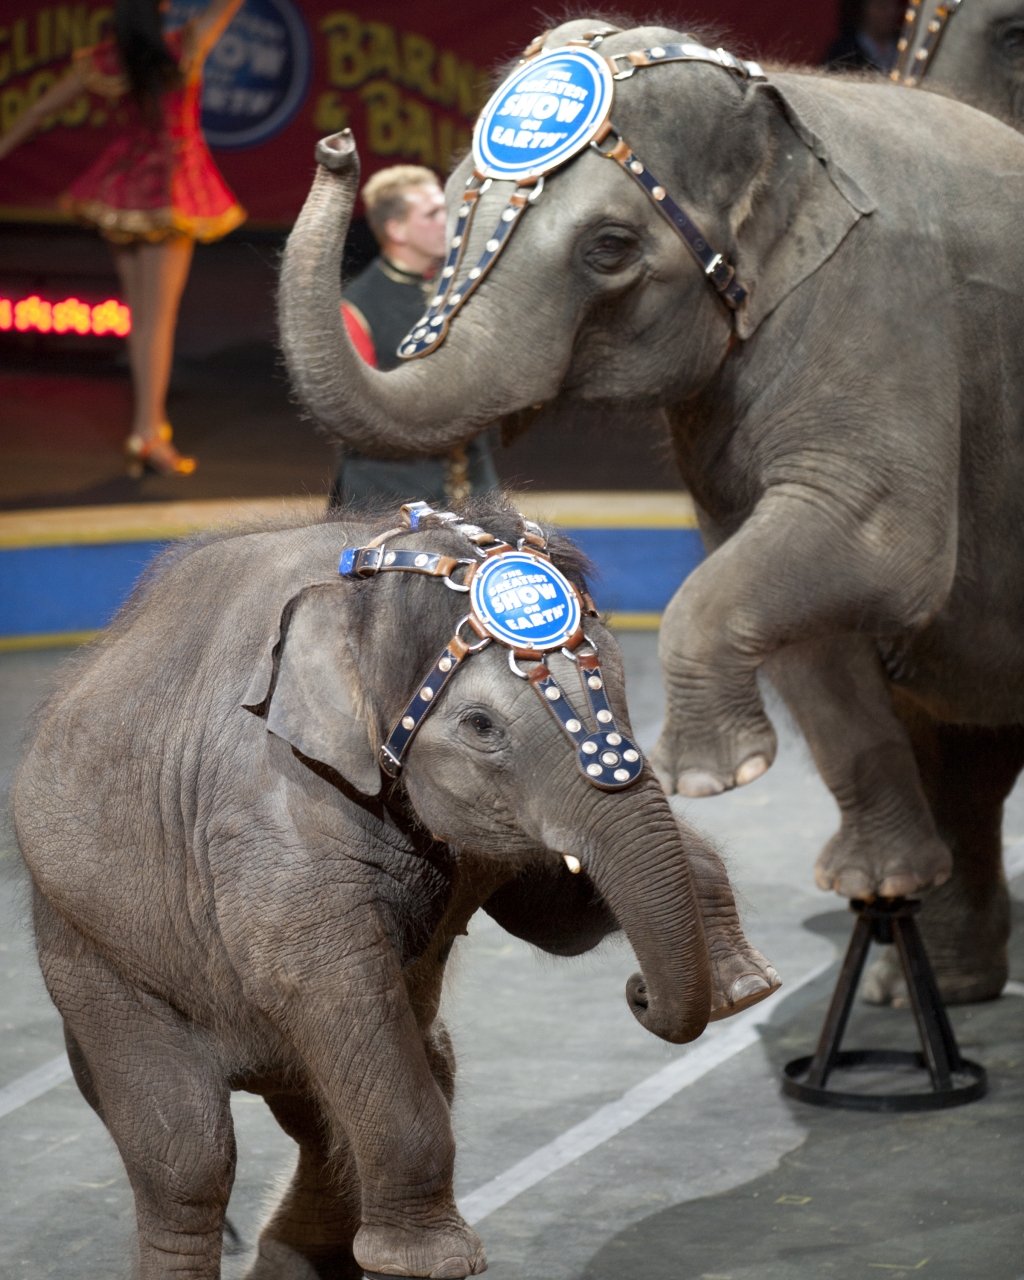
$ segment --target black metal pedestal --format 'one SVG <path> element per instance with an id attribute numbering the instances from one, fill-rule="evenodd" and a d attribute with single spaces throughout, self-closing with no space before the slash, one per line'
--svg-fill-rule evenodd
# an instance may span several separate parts
<path id="1" fill-rule="evenodd" d="M 785 1094 L 814 1105 L 877 1111 L 921 1111 L 961 1105 L 983 1097 L 987 1089 L 986 1069 L 961 1055 L 914 918 L 921 905 L 915 900 L 900 898 L 870 902 L 851 900 L 850 907 L 857 919 L 815 1053 L 787 1063 L 781 1075 Z M 842 1051 L 840 1047 L 871 941 L 897 947 L 924 1052 L 894 1050 L 864 1050 Z M 928 1069 L 931 1091 L 877 1095 L 827 1089 L 828 1078 L 835 1068 L 894 1066 Z M 971 1077 L 967 1083 L 958 1083 L 953 1077 Z"/>

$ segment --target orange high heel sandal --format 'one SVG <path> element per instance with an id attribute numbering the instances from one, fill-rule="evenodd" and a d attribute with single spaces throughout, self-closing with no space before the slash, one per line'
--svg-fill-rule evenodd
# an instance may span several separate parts
<path id="1" fill-rule="evenodd" d="M 196 469 L 196 459 L 181 455 L 172 444 L 172 427 L 166 422 L 159 427 L 155 436 L 148 439 L 132 433 L 124 444 L 128 474 L 134 478 L 139 478 L 147 471 L 160 475 L 191 475 Z"/>

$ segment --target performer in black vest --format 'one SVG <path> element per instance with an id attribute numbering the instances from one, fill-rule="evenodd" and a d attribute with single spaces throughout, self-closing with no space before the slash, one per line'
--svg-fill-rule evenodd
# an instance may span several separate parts
<path id="1" fill-rule="evenodd" d="M 367 219 L 382 252 L 344 291 L 342 309 L 348 333 L 362 358 L 384 372 L 401 363 L 396 353 L 400 342 L 422 316 L 432 290 L 431 281 L 446 253 L 444 196 L 432 170 L 417 166 L 395 166 L 373 174 L 362 192 Z M 403 461 L 373 459 L 348 451 L 341 457 L 331 494 L 331 505 L 355 503 L 361 505 L 424 500 L 434 505 L 461 501 L 497 487 L 498 482 L 485 435 L 445 454 Z"/>

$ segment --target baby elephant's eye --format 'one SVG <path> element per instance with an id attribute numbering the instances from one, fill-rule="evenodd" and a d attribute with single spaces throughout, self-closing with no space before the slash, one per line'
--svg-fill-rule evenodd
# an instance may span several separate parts
<path id="1" fill-rule="evenodd" d="M 1015 57 L 1024 56 L 1024 23 L 1014 23 L 1004 28 L 999 37 L 1001 47 Z"/>
<path id="2" fill-rule="evenodd" d="M 624 232 L 606 232 L 589 249 L 586 256 L 588 264 L 594 269 L 603 273 L 610 273 L 622 270 L 633 263 L 639 255 L 639 246 L 633 237 Z"/>
<path id="3" fill-rule="evenodd" d="M 481 736 L 488 736 L 494 732 L 495 728 L 494 722 L 484 713 L 478 712 L 469 717 L 469 722 L 472 728 Z"/>

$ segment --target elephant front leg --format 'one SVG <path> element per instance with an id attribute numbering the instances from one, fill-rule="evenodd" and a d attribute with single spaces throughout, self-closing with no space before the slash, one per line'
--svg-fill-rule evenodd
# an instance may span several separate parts
<path id="1" fill-rule="evenodd" d="M 446 1090 L 451 1085 L 434 1041 L 425 1041 L 410 1004 L 397 958 L 388 943 L 369 944 L 356 961 L 325 966 L 313 983 L 304 983 L 302 1002 L 288 1001 L 286 1009 L 269 1010 L 304 1060 L 334 1142 L 327 1168 L 316 1171 L 316 1153 L 311 1147 L 309 1164 L 317 1189 L 311 1200 L 308 1185 L 300 1199 L 323 1206 L 323 1178 L 351 1156 L 361 1198 L 361 1211 L 350 1249 L 357 1264 L 368 1273 L 453 1280 L 484 1271 L 487 1262 L 479 1238 L 458 1213 L 453 1194 L 454 1142 Z M 312 1258 L 321 1247 L 344 1254 L 345 1208 L 339 1201 L 327 1228 L 329 1240 L 318 1239 L 322 1224 L 308 1223 L 308 1242 L 291 1208 L 280 1220 L 288 1222 L 288 1249 Z M 278 971 L 295 971 L 300 965 L 281 960 Z"/>
<path id="2" fill-rule="evenodd" d="M 900 515 L 885 508 L 858 515 L 827 494 L 782 485 L 768 492 L 738 531 L 722 543 L 682 586 L 667 608 L 658 643 L 667 692 L 667 719 L 651 761 L 665 790 L 692 797 L 712 795 L 757 779 L 775 759 L 776 737 L 763 708 L 756 677 L 758 668 L 781 648 L 819 636 L 863 629 L 896 631 L 920 626 L 948 594 L 953 562 L 940 546 L 909 546 L 899 558 L 888 556 L 888 541 L 903 538 Z"/>
<path id="3" fill-rule="evenodd" d="M 781 650 L 765 664 L 765 672 L 781 694 L 805 736 L 819 771 L 840 807 L 841 827 L 820 852 L 815 871 L 817 885 L 851 898 L 896 897 L 948 881 L 953 867 L 949 848 L 940 837 L 924 791 L 910 738 L 895 712 L 873 637 L 851 633 L 807 642 Z"/>

